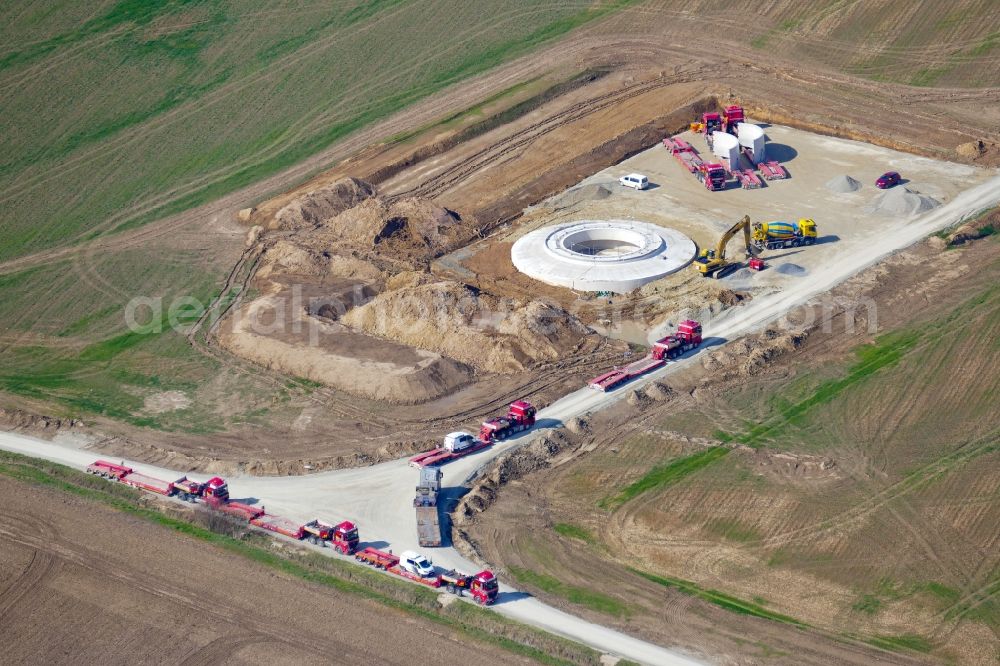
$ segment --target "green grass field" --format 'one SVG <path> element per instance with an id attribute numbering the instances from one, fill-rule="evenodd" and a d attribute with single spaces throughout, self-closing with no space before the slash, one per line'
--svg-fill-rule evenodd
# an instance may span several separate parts
<path id="1" fill-rule="evenodd" d="M 629 3 L 576 1 L 556 3 L 389 0 L 254 3 L 222 0 L 148 2 L 137 0 L 86 4 L 51 0 L 6 5 L 0 16 L 0 184 L 5 242 L 0 247 L 0 260 L 134 226 L 211 199 L 298 162 L 352 132 L 453 83 L 486 70 Z"/>

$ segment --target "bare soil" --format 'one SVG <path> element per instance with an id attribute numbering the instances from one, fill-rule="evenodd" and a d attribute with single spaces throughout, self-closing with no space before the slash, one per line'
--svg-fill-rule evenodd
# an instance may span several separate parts
<path id="1" fill-rule="evenodd" d="M 397 611 L 282 575 L 230 555 L 214 547 L 65 494 L 6 479 L 0 487 L 0 633 L 7 663 L 73 662 L 86 663 L 161 663 L 164 659 L 184 664 L 261 664 L 292 661 L 315 664 L 376 662 L 390 664 L 434 663 L 469 664 L 487 656 L 498 663 L 524 663 L 513 656 L 481 645 L 469 645 L 442 628 Z"/>
<path id="2" fill-rule="evenodd" d="M 836 409 L 817 406 L 819 416 L 750 448 L 720 439 L 720 431 L 738 432 L 790 401 L 807 397 L 822 381 L 840 378 L 858 346 L 873 341 L 867 324 L 877 315 L 878 332 L 908 331 L 940 321 L 958 305 L 992 287 L 1000 249 L 994 239 L 968 241 L 957 250 L 935 237 L 862 273 L 833 291 L 826 306 L 829 319 L 808 321 L 805 308 L 792 315 L 792 330 L 770 331 L 712 350 L 703 361 L 564 431 L 554 446 L 542 443 L 492 469 L 460 504 L 457 524 L 470 540 L 466 548 L 486 561 L 546 573 L 568 584 L 600 592 L 629 605 L 630 612 L 617 625 L 651 638 L 665 634 L 694 650 L 707 643 L 721 647 L 728 663 L 919 663 L 925 660 L 975 664 L 994 663 L 996 641 L 997 499 L 996 418 L 986 415 L 996 391 L 997 355 L 986 348 L 996 326 L 995 305 L 961 311 L 972 323 L 972 335 L 933 328 L 934 342 L 894 371 L 883 381 L 876 374 L 854 400 Z M 731 453 L 686 480 L 642 494 L 618 508 L 601 509 L 599 503 L 661 463 L 711 446 L 731 447 Z M 774 622 L 742 617 L 637 577 L 626 566 L 691 581 L 707 589 L 719 590 L 808 623 L 812 630 L 789 630 Z M 882 635 L 923 637 L 930 655 L 898 648 L 896 653 L 876 652 L 862 642 Z M 609 622 L 616 620 L 527 585 L 548 602 Z M 559 524 L 582 528 L 585 540 L 556 532 Z"/>
<path id="3" fill-rule="evenodd" d="M 665 10 L 657 13 L 626 12 L 603 25 L 589 28 L 550 48 L 462 84 L 360 133 L 286 172 L 210 204 L 120 235 L 15 259 L 0 266 L 0 274 L 69 258 L 86 263 L 104 252 L 151 245 L 191 249 L 220 244 L 249 266 L 256 255 L 242 251 L 247 227 L 236 221 L 240 210 L 247 225 L 274 228 L 262 236 L 269 245 L 255 271 L 261 281 L 304 272 L 315 285 L 333 274 L 379 291 L 400 269 L 388 255 L 355 257 L 294 240 L 314 229 L 318 220 L 345 212 L 345 206 L 313 201 L 313 208 L 289 205 L 316 192 L 334 190 L 349 176 L 371 183 L 386 201 L 377 205 L 379 221 L 396 216 L 391 207 L 413 196 L 459 215 L 462 233 L 483 238 L 461 249 L 467 256 L 439 255 L 444 246 L 404 259 L 407 265 L 494 296 L 526 302 L 534 297 L 575 313 L 585 324 L 608 328 L 596 303 L 580 305 L 563 290 L 550 289 L 511 273 L 505 237 L 489 235 L 518 224 L 522 210 L 655 143 L 665 133 L 682 129 L 706 104 L 740 101 L 755 118 L 886 146 L 928 156 L 985 165 L 996 159 L 992 131 L 1000 118 L 996 89 L 917 88 L 862 79 L 831 71 L 823 62 L 823 48 L 813 49 L 791 65 L 781 49 L 747 50 L 739 31 L 714 36 L 712 49 L 689 39 L 704 24 L 701 16 Z M 423 407 L 394 409 L 386 402 L 353 395 L 335 383 L 284 404 L 268 422 L 225 433 L 202 436 L 139 431 L 99 417 L 93 423 L 110 451 L 134 446 L 129 455 L 184 462 L 197 468 L 297 471 L 307 466 L 363 465 L 427 444 L 447 427 L 467 427 L 502 408 L 505 400 L 526 396 L 540 405 L 621 355 L 620 343 L 561 344 L 557 361 L 545 354 L 510 375 L 465 375 L 456 364 L 428 393 Z M 566 91 L 523 116 L 456 144 L 448 139 L 472 123 L 435 126 L 438 119 L 474 106 L 496 91 L 537 76 L 561 81 L 589 68 L 610 72 Z M 280 393 L 289 373 L 243 360 L 212 344 L 199 348 L 244 381 Z M 363 357 L 365 347 L 395 364 L 404 352 L 391 346 L 408 341 L 366 336 L 330 355 Z M 724 296 L 694 282 L 674 288 L 692 303 L 724 303 Z M 356 182 L 347 193 L 354 204 L 366 200 L 371 192 Z M 742 7 L 724 18 L 733 25 L 754 15 L 754 10 Z M 825 38 L 811 31 L 794 38 L 823 46 Z M 45 413 L 45 405 L 16 399 L 21 406 Z M 383 138 L 429 127 L 397 142 Z M 299 221 L 274 223 L 281 210 Z M 404 392 L 405 382 L 382 395 Z M 300 359 L 297 367 L 317 365 Z M 414 365 L 401 373 L 412 378 Z"/>

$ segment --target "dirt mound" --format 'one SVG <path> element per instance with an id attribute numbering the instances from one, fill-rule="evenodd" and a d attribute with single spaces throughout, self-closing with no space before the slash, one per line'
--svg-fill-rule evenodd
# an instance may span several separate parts
<path id="1" fill-rule="evenodd" d="M 960 226 L 948 236 L 947 241 L 948 245 L 959 245 L 994 234 L 1000 225 L 1000 211 L 995 211 L 990 214 L 983 216 L 966 224 Z"/>
<path id="2" fill-rule="evenodd" d="M 808 331 L 793 330 L 789 331 L 781 331 L 773 329 L 768 329 L 755 337 L 744 337 L 718 349 L 710 350 L 703 361 L 703 367 L 716 373 L 722 371 L 726 378 L 758 375 L 771 361 L 784 353 L 798 348 L 808 336 Z"/>
<path id="3" fill-rule="evenodd" d="M 514 300 L 480 294 L 476 289 L 456 282 L 442 281 L 425 284 L 419 281 L 414 284 L 382 293 L 370 302 L 347 313 L 343 319 L 346 324 L 365 333 L 397 341 L 410 346 L 434 351 L 479 369 L 502 373 L 510 373 L 522 370 L 535 361 L 554 360 L 571 351 L 589 329 L 561 308 L 539 301 L 523 304 Z"/>
<path id="4" fill-rule="evenodd" d="M 797 264 L 787 262 L 779 265 L 775 268 L 775 271 L 780 274 L 798 277 L 804 276 L 808 274 L 808 270 Z"/>
<path id="5" fill-rule="evenodd" d="M 278 211 L 275 215 L 271 228 L 290 230 L 316 226 L 367 199 L 375 196 L 375 189 L 370 183 L 354 178 L 343 178 L 329 185 L 307 193 L 295 199 Z"/>
<path id="6" fill-rule="evenodd" d="M 370 198 L 324 222 L 322 231 L 316 238 L 328 240 L 333 244 L 346 243 L 359 249 L 397 256 L 404 254 L 414 254 L 435 256 L 450 247 L 459 236 L 461 217 L 457 214 L 423 199 L 411 198 L 391 203 L 379 198 Z"/>
<path id="7" fill-rule="evenodd" d="M 826 182 L 825 187 L 833 192 L 842 193 L 848 193 L 858 191 L 862 186 L 861 182 L 845 174 L 833 178 Z"/>
<path id="8" fill-rule="evenodd" d="M 352 279 L 367 283 L 377 283 L 383 279 L 382 272 L 371 264 L 355 257 L 333 254 L 319 246 L 306 246 L 290 240 L 279 240 L 264 252 L 256 277 L 258 283 L 283 276 L 307 277 L 321 280 L 327 276 Z"/>
<path id="9" fill-rule="evenodd" d="M 528 474 L 551 465 L 553 457 L 570 445 L 569 440 L 559 430 L 548 434 L 538 436 L 529 443 L 497 458 L 476 481 L 471 491 L 463 497 L 456 507 L 452 515 L 456 526 L 462 526 L 472 521 L 476 515 L 487 509 L 495 500 L 502 486 L 514 480 L 522 478 Z"/>
<path id="10" fill-rule="evenodd" d="M 296 297 L 290 288 L 277 293 L 259 298 L 244 306 L 225 322 L 218 336 L 220 346 L 230 352 L 269 369 L 318 382 L 358 396 L 399 404 L 415 404 L 445 395 L 468 383 L 472 377 L 471 368 L 432 351 L 407 347 L 389 340 L 382 340 L 354 332 L 326 318 L 308 316 L 305 307 L 293 307 Z"/>
<path id="11" fill-rule="evenodd" d="M 940 205 L 939 201 L 931 197 L 923 195 L 902 186 L 896 186 L 876 196 L 871 205 L 866 208 L 866 212 L 896 215 L 916 215 L 932 209 Z"/>
<path id="12" fill-rule="evenodd" d="M 588 184 L 568 190 L 562 194 L 551 199 L 547 204 L 554 209 L 568 208 L 586 202 L 606 199 L 612 195 L 611 184 Z"/>

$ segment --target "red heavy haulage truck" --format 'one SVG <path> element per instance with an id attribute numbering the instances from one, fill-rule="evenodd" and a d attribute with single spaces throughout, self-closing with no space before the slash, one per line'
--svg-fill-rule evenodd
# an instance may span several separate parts
<path id="1" fill-rule="evenodd" d="M 602 392 L 607 392 L 635 378 L 665 365 L 666 361 L 674 358 L 700 345 L 702 341 L 702 329 L 699 322 L 692 320 L 684 320 L 678 326 L 676 333 L 666 336 L 653 344 L 650 354 L 639 360 L 622 367 L 617 367 L 592 379 L 588 383 L 589 387 Z"/>
<path id="2" fill-rule="evenodd" d="M 166 496 L 175 496 L 182 500 L 193 502 L 200 498 L 210 502 L 226 502 L 229 498 L 228 486 L 225 481 L 219 477 L 215 477 L 204 483 L 189 479 L 185 476 L 173 482 L 169 482 L 142 474 L 125 465 L 99 459 L 87 467 L 87 472 L 112 480 L 121 482 L 131 486 Z"/>
<path id="3" fill-rule="evenodd" d="M 278 516 L 266 513 L 265 508 L 230 500 L 228 486 L 225 480 L 219 477 L 214 477 L 203 483 L 183 477 L 172 483 L 140 473 L 125 465 L 99 460 L 86 467 L 89 473 L 154 493 L 193 502 L 200 498 L 216 510 L 238 517 L 257 527 L 318 545 L 329 542 L 331 547 L 347 555 L 353 554 L 359 543 L 358 527 L 350 521 L 344 521 L 335 526 L 316 519 L 303 524 Z"/>
<path id="4" fill-rule="evenodd" d="M 506 416 L 492 419 L 483 423 L 479 433 L 479 440 L 486 443 L 504 439 L 513 434 L 526 430 L 535 424 L 536 416 L 536 410 L 529 402 L 522 400 L 512 402 Z"/>
<path id="5" fill-rule="evenodd" d="M 408 572 L 400 566 L 400 557 L 390 552 L 370 547 L 355 553 L 355 559 L 393 574 L 436 588 L 445 587 L 449 592 L 461 596 L 467 591 L 474 600 L 481 605 L 488 605 L 495 602 L 499 593 L 498 581 L 492 571 L 484 570 L 474 575 L 468 575 L 452 570 L 441 573 L 431 577 L 421 576 Z"/>

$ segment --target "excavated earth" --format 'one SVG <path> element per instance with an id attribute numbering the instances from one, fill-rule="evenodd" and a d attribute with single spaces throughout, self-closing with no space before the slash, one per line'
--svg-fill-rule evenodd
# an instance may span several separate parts
<path id="1" fill-rule="evenodd" d="M 291 374 L 319 385 L 281 405 L 269 422 L 209 435 L 146 432 L 98 417 L 91 424 L 99 448 L 205 469 L 295 472 L 310 468 L 368 464 L 427 446 L 446 430 L 471 427 L 515 397 L 528 397 L 541 406 L 578 385 L 593 372 L 619 362 L 628 342 L 640 342 L 645 330 L 631 330 L 627 321 L 685 307 L 734 308 L 747 297 L 739 290 L 692 280 L 674 285 L 670 300 L 653 289 L 608 303 L 539 284 L 513 271 L 504 233 L 535 222 L 522 211 L 682 129 L 703 110 L 736 100 L 756 119 L 985 167 L 1000 161 L 992 129 L 1000 119 L 997 89 L 960 90 L 907 87 L 843 76 L 805 58 L 790 67 L 777 51 L 752 52 L 722 34 L 715 50 L 680 46 L 693 18 L 677 14 L 669 20 L 643 20 L 642 30 L 589 30 L 424 102 L 257 186 L 114 240 L 115 249 L 173 238 L 178 244 L 233 243 L 239 223 L 257 259 L 243 299 L 201 348 L 229 370 L 266 390 L 282 386 Z M 434 121 L 475 106 L 493 93 L 534 76 L 552 82 L 579 81 L 523 115 L 467 132 L 476 119 L 441 128 Z M 609 201 L 599 185 L 565 195 L 568 215 L 578 199 Z M 3 267 L 11 270 L 62 257 L 49 252 Z M 253 310 L 275 326 L 248 327 Z M 401 141 L 382 142 L 380 138 L 426 127 Z M 330 162 L 338 165 L 292 187 L 307 174 Z M 901 104 L 907 109 L 907 123 L 895 122 Z M 496 312 L 508 313 L 506 328 L 497 325 Z M 104 238 L 87 250 L 99 254 Z M 286 191 L 265 201 L 265 192 Z"/>

